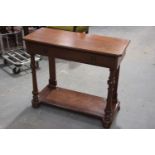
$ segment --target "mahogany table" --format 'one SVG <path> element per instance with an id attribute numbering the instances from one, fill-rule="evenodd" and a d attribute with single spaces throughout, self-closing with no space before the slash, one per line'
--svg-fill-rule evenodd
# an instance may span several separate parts
<path id="1" fill-rule="evenodd" d="M 93 35 L 81 33 L 69 32 L 61 30 L 57 30 L 46 28 L 41 28 L 30 34 L 24 37 L 28 53 L 31 55 L 31 62 L 32 76 L 33 88 L 32 95 L 33 93 L 32 106 L 37 109 L 41 103 L 44 103 L 67 109 L 99 117 L 102 120 L 104 128 L 109 128 L 113 120 L 116 113 L 120 108 L 120 104 L 117 98 L 117 94 L 118 82 L 119 76 L 120 64 L 125 54 L 126 49 L 130 41 L 122 39 L 103 36 Z M 105 67 L 110 69 L 110 75 L 108 81 L 108 94 L 106 99 L 92 95 L 62 88 L 57 87 L 56 76 L 55 62 L 55 58 L 59 58 L 78 62 L 88 64 Z M 49 61 L 49 83 L 42 91 L 38 92 L 37 80 L 35 64 L 35 54 L 39 54 L 48 57 Z"/>

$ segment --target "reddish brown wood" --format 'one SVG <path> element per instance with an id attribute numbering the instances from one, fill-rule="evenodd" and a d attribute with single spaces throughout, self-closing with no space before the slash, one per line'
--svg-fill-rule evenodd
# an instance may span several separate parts
<path id="1" fill-rule="evenodd" d="M 40 101 L 43 102 L 48 103 L 52 105 L 69 109 L 76 111 L 78 111 L 86 113 L 100 117 L 103 117 L 104 113 L 105 105 L 106 107 L 106 100 L 103 98 L 87 94 L 70 90 L 65 89 L 61 88 L 51 89 L 47 87 L 45 87 L 40 93 Z"/>
<path id="2" fill-rule="evenodd" d="M 72 110 L 88 114 L 102 118 L 103 118 L 104 114 L 104 110 L 106 106 L 106 99 L 96 96 L 71 90 L 66 89 L 57 87 L 56 89 L 51 89 L 47 86 L 40 92 L 39 97 L 41 103 L 46 103 L 57 106 L 58 107 L 66 108 Z M 112 110 L 116 111 L 115 109 Z M 115 108 L 114 105 L 113 108 Z"/>
<path id="3" fill-rule="evenodd" d="M 115 114 L 119 109 L 119 103 L 117 97 L 117 90 L 118 86 L 119 72 L 120 64 L 124 57 L 126 49 L 130 41 L 126 40 L 120 39 L 115 38 L 102 36 L 92 35 L 77 33 L 67 32 L 59 30 L 55 30 L 44 28 L 40 29 L 28 35 L 24 38 L 26 42 L 27 51 L 31 54 L 31 62 L 32 66 L 34 66 L 34 54 L 38 54 L 50 57 L 49 58 L 49 73 L 50 71 L 49 85 L 44 90 L 39 93 L 39 102 L 38 99 L 38 91 L 36 78 L 35 67 L 32 68 L 33 84 L 33 106 L 36 107 L 38 106 L 40 102 L 45 102 L 49 104 L 81 112 L 97 116 L 102 118 L 104 128 L 109 128 L 111 124 Z M 103 98 L 68 90 L 59 88 L 56 87 L 55 58 L 60 58 L 79 62 L 99 66 L 106 67 L 110 69 L 110 74 L 108 82 L 108 94 L 106 102 Z"/>
<path id="4" fill-rule="evenodd" d="M 110 74 L 108 82 L 108 92 L 107 101 L 107 105 L 105 109 L 105 114 L 103 118 L 103 124 L 105 128 L 109 128 L 112 122 L 113 116 L 113 106 L 115 106 L 114 103 L 115 92 L 113 91 L 115 91 L 116 79 L 116 74 L 117 70 L 114 70 L 110 69 Z"/>
<path id="5" fill-rule="evenodd" d="M 74 49 L 74 50 L 69 49 L 60 47 L 58 47 L 51 45 L 51 46 L 40 43 L 26 41 L 27 52 L 31 54 L 32 53 L 34 53 L 35 54 L 37 50 L 37 54 L 43 55 L 44 56 L 53 57 L 53 55 L 57 58 L 68 60 L 76 61 L 77 62 L 89 64 L 99 66 L 110 68 L 117 68 L 120 64 L 122 60 L 122 56 L 116 57 L 116 56 L 100 54 L 92 53 L 91 52 Z"/>
<path id="6" fill-rule="evenodd" d="M 118 92 L 117 94 L 118 90 L 117 92 L 118 87 L 119 77 L 120 67 L 118 67 L 115 74 L 115 80 L 114 91 L 113 104 L 119 103 L 118 102 Z"/>
<path id="7" fill-rule="evenodd" d="M 52 45 L 69 49 L 78 49 L 83 52 L 86 51 L 90 52 L 91 53 L 104 54 L 116 56 L 121 56 L 125 51 L 129 42 L 128 40 L 120 39 L 111 37 L 94 35 L 86 34 L 85 33 L 71 32 L 54 29 L 45 28 L 41 28 L 23 38 L 27 41 L 42 43 L 48 45 Z"/>
<path id="8" fill-rule="evenodd" d="M 55 63 L 55 58 L 53 57 L 49 57 L 49 72 L 50 76 L 49 81 L 49 87 L 51 88 L 55 88 L 57 84 L 56 78 L 56 74 Z"/>
<path id="9" fill-rule="evenodd" d="M 31 63 L 32 77 L 32 82 L 33 88 L 32 95 L 33 93 L 32 105 L 34 108 L 38 108 L 39 106 L 38 91 L 37 81 L 36 72 L 35 59 L 35 55 L 33 54 L 31 54 Z"/>

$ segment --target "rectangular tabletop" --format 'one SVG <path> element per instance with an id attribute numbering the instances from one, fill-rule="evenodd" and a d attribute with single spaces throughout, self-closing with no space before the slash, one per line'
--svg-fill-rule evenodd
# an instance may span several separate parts
<path id="1" fill-rule="evenodd" d="M 44 44 L 62 47 L 71 49 L 75 49 L 88 52 L 106 55 L 118 56 L 122 56 L 126 49 L 129 43 L 129 40 L 122 39 L 104 36 L 94 35 L 82 33 L 72 32 L 47 28 L 41 28 L 28 35 L 24 37 L 24 40 L 32 42 L 36 42 Z"/>

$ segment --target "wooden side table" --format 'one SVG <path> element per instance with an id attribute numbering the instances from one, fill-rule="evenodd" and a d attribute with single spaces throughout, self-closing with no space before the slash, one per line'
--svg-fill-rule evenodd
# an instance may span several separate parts
<path id="1" fill-rule="evenodd" d="M 58 107 L 65 108 L 71 110 L 80 112 L 98 117 L 102 119 L 103 125 L 105 128 L 109 128 L 113 120 L 115 113 L 119 110 L 120 106 L 117 95 L 118 82 L 119 76 L 120 64 L 124 57 L 126 49 L 129 43 L 129 40 L 115 38 L 103 36 L 94 35 L 79 33 L 69 32 L 61 30 L 56 30 L 45 28 L 41 28 L 30 34 L 24 37 L 28 53 L 31 55 L 31 64 L 32 72 L 33 92 L 32 106 L 37 109 L 40 105 L 42 103 L 50 104 Z M 106 99 L 92 95 L 87 94 L 66 89 L 57 87 L 55 65 L 55 58 L 59 58 L 93 65 L 105 67 L 110 69 L 110 74 L 108 82 L 108 94 Z M 38 92 L 37 79 L 35 65 L 35 54 L 43 55 L 48 57 L 49 61 L 49 83 L 42 91 Z"/>

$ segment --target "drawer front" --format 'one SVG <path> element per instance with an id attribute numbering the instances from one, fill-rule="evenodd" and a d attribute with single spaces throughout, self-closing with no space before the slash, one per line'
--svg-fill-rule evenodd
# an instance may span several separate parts
<path id="1" fill-rule="evenodd" d="M 31 54 L 40 54 L 38 55 L 48 56 L 48 46 L 37 43 L 30 42 L 26 42 L 26 48 L 28 53 Z"/>
<path id="2" fill-rule="evenodd" d="M 54 53 L 54 55 L 55 57 L 67 60 L 75 61 L 77 62 L 84 63 L 92 65 L 100 66 L 110 68 L 115 68 L 117 65 L 117 57 L 111 57 L 95 54 L 87 52 L 78 51 L 74 50 L 74 51 L 66 49 L 67 50 L 60 50 L 56 49 Z"/>
<path id="3" fill-rule="evenodd" d="M 101 66 L 109 68 L 115 68 L 117 64 L 117 57 L 108 56 L 96 55 L 96 64 L 97 66 Z"/>
<path id="4" fill-rule="evenodd" d="M 69 49 L 60 49 L 58 48 L 56 49 L 52 52 L 49 53 L 52 55 L 54 55 L 54 57 L 62 59 L 74 61 L 82 63 L 91 64 L 92 64 L 92 55 L 90 53 L 78 51 Z"/>
<path id="5" fill-rule="evenodd" d="M 45 56 L 49 56 L 62 59 L 74 61 L 82 63 L 84 63 L 99 66 L 110 68 L 113 68 L 117 66 L 117 57 L 108 56 L 99 54 L 90 53 L 90 52 L 73 49 L 71 49 L 60 47 L 45 45 L 37 43 L 30 42 L 26 42 L 27 52 L 31 54 L 39 54 Z"/>

